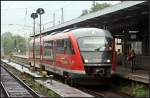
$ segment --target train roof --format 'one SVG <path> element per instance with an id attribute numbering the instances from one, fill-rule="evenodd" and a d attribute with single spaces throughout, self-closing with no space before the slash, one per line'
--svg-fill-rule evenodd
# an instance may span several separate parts
<path id="1" fill-rule="evenodd" d="M 71 34 L 69 33 L 73 33 L 73 35 L 77 38 L 85 36 L 91 36 L 91 35 L 95 36 L 99 36 L 112 37 L 111 33 L 108 31 L 103 29 L 95 28 L 69 28 L 71 29 L 67 29 L 63 31 L 54 32 L 49 35 L 44 36 L 43 35 L 42 40 L 44 39 L 44 41 L 49 40 L 58 39 L 65 38 L 69 38 L 67 37 Z M 40 38 L 39 37 L 35 39 L 35 42 L 37 42 Z"/>
<path id="2" fill-rule="evenodd" d="M 112 37 L 111 33 L 108 31 L 103 29 L 95 28 L 78 28 L 80 29 L 76 29 L 69 31 L 72 32 L 75 36 L 77 38 L 85 36 L 92 36 L 90 35 L 95 36 L 99 36 Z"/>

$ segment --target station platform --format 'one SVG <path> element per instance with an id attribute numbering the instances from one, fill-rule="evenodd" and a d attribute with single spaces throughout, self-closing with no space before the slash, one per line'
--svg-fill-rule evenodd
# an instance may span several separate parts
<path id="1" fill-rule="evenodd" d="M 21 72 L 24 72 L 36 78 L 41 78 L 42 76 L 42 74 L 41 76 L 39 72 L 32 72 L 25 66 L 11 62 L 9 62 L 9 61 L 5 59 L 1 59 L 2 62 L 6 63 L 11 66 L 15 68 L 17 70 Z"/>
<path id="2" fill-rule="evenodd" d="M 21 66 L 21 65 L 11 62 L 7 61 L 9 60 L 1 59 L 1 61 L 13 67 L 21 72 L 24 72 L 33 76 L 34 77 L 36 77 L 35 80 L 36 81 L 42 85 L 43 85 L 52 90 L 58 94 L 62 97 L 94 97 L 91 95 L 86 93 L 79 90 L 75 88 L 73 88 L 68 85 L 66 85 L 62 83 L 58 82 L 54 80 L 53 79 L 51 84 L 51 80 L 47 78 L 46 80 L 44 79 L 45 80 L 40 79 L 42 76 L 35 72 L 31 72 L 28 68 L 24 67 Z"/>
<path id="3" fill-rule="evenodd" d="M 25 55 L 12 55 L 14 56 L 26 59 L 27 59 L 29 58 Z"/>
<path id="4" fill-rule="evenodd" d="M 132 73 L 130 68 L 127 68 L 123 66 L 118 66 L 116 72 L 116 74 L 122 77 L 127 79 L 136 81 L 148 84 L 149 82 L 150 84 L 150 78 L 149 80 L 150 75 L 149 77 L 150 73 L 149 71 L 141 70 L 140 69 L 136 70 Z"/>
<path id="5" fill-rule="evenodd" d="M 81 91 L 75 88 L 73 88 L 69 86 L 62 83 L 58 82 L 54 80 L 53 79 L 51 84 L 51 80 L 44 80 L 46 81 L 40 80 L 36 80 L 37 82 L 43 85 L 52 90 L 58 94 L 62 97 L 95 97 L 91 95 L 83 92 L 84 91 Z"/>

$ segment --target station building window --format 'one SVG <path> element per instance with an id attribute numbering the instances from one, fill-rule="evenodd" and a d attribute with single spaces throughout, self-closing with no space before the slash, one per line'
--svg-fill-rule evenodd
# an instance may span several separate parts
<path id="1" fill-rule="evenodd" d="M 121 50 L 120 51 L 122 54 L 122 39 L 118 38 L 115 38 L 115 51 Z"/>
<path id="2" fill-rule="evenodd" d="M 131 45 L 131 49 L 134 49 L 135 53 L 138 54 L 142 54 L 142 42 L 140 41 L 134 41 L 136 42 L 132 42 Z"/>

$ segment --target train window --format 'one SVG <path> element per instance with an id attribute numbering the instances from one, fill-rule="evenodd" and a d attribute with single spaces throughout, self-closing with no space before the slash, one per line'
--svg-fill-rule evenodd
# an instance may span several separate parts
<path id="1" fill-rule="evenodd" d="M 71 41 L 69 39 L 65 39 L 66 49 L 67 54 L 74 54 L 74 52 Z"/>
<path id="2" fill-rule="evenodd" d="M 89 37 L 82 37 L 78 39 L 78 44 L 81 52 L 82 51 L 94 51 L 98 49 L 101 51 L 102 51 L 105 44 L 105 37 L 99 37 L 91 36 Z"/>
<path id="3" fill-rule="evenodd" d="M 58 53 L 62 53 L 63 55 L 64 51 L 64 40 L 57 40 L 57 45 L 56 52 Z"/>
<path id="4" fill-rule="evenodd" d="M 108 45 L 109 50 L 111 50 L 113 47 L 113 39 L 108 37 L 106 37 L 106 42 Z"/>
<path id="5" fill-rule="evenodd" d="M 111 42 L 112 40 L 108 38 L 106 38 L 103 36 L 90 36 L 88 37 L 82 37 L 78 39 L 78 44 L 81 52 L 82 51 L 105 51 L 109 49 L 110 46 L 111 48 Z"/>
<path id="6" fill-rule="evenodd" d="M 44 56 L 51 56 L 53 54 L 51 53 L 52 47 L 52 41 L 45 41 L 44 44 Z"/>
<path id="7" fill-rule="evenodd" d="M 58 40 L 57 43 L 57 47 L 56 52 L 59 53 L 64 54 L 65 53 L 70 54 L 74 54 L 74 52 L 72 46 L 72 45 L 69 39 L 65 39 L 61 40 Z"/>

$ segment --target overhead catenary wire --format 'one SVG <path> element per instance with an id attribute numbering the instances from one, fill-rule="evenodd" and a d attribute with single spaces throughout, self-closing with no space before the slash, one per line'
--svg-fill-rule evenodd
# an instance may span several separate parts
<path id="1" fill-rule="evenodd" d="M 58 8 L 52 11 L 49 11 L 53 14 L 52 15 L 56 17 L 56 11 L 57 12 L 62 10 L 59 9 L 67 8 L 72 2 L 73 1 L 68 2 L 67 0 L 67 2 Z M 33 7 L 22 8 L 18 8 L 21 9 L 25 10 L 24 20 L 26 24 L 26 18 L 28 11 L 30 8 L 34 8 L 35 6 L 31 6 Z M 58 12 L 57 14 L 59 18 L 57 18 L 53 19 L 53 21 L 56 21 L 55 19 L 61 19 L 57 21 L 60 21 L 59 22 L 59 24 L 63 22 L 64 22 L 64 14 L 62 14 L 62 18 L 61 16 L 60 18 L 61 15 L 58 15 Z M 42 6 L 46 5 L 45 6 L 50 4 L 51 2 L 50 3 L 46 3 L 38 5 L 35 5 L 37 6 L 39 6 L 44 5 Z M 47 23 L 43 23 L 43 25 L 45 24 L 49 24 Z M 53 25 L 56 25 L 54 24 L 57 22 L 53 23 Z M 58 2 L 54 2 L 52 3 L 56 3 Z M 50 24 L 51 22 L 51 21 L 49 22 Z M 13 8 L 12 7 L 12 9 L 13 9 Z M 60 13 L 61 13 L 62 12 L 60 12 Z"/>
<path id="2" fill-rule="evenodd" d="M 62 6 L 61 6 L 58 8 L 50 12 L 49 11 L 50 16 L 53 16 L 53 20 L 42 24 L 45 25 L 53 22 L 53 26 L 56 25 L 56 21 L 55 23 L 56 19 L 55 21 L 56 17 L 56 11 L 58 14 L 58 10 L 59 12 L 61 8 L 62 9 L 66 7 L 68 7 L 68 5 L 69 5 L 73 2 L 67 2 L 67 4 L 65 4 Z M 60 19 L 58 24 L 59 24 L 63 21 L 64 23 L 64 14 L 61 19 Z M 61 20 L 61 21 L 60 22 L 60 20 Z"/>
<path id="3" fill-rule="evenodd" d="M 25 10 L 26 15 L 25 13 L 24 17 L 25 24 L 26 22 L 26 18 L 28 10 L 35 7 L 42 6 L 46 6 L 50 4 L 51 3 L 56 4 L 58 4 L 58 2 L 49 2 L 49 3 L 39 4 L 41 5 L 32 6 L 24 8 L 12 8 L 10 9 L 9 7 L 5 9 L 1 9 L 4 10 L 16 10 L 14 9 L 21 10 Z M 60 11 L 60 8 L 64 8 L 68 6 L 68 4 L 69 6 L 71 2 L 65 1 L 67 2 L 58 8 L 52 11 L 49 12 L 53 12 L 51 14 L 53 15 L 54 12 L 55 14 L 57 11 Z M 53 23 L 54 25 L 56 24 L 54 23 Z M 3 4 L 5 4 L 4 2 Z M 55 15 L 56 18 L 56 14 Z M 63 3 L 64 3 L 64 2 L 63 1 Z M 10 4 L 10 3 L 9 2 L 9 4 Z"/>
<path id="4" fill-rule="evenodd" d="M 10 8 L 0 9 L 3 10 L 20 10 L 28 8 L 28 9 L 35 8 L 43 6 L 46 6 L 50 4 L 51 2 L 52 4 L 51 0 L 49 3 L 42 4 L 34 6 L 30 6 L 25 8 L 14 8 L 8 9 Z M 58 4 L 58 2 L 55 2 L 55 4 Z M 57 8 L 56 10 L 58 10 Z M 10 6 L 10 3 L 9 4 Z M 54 4 L 53 3 L 53 5 L 54 5 Z"/>

